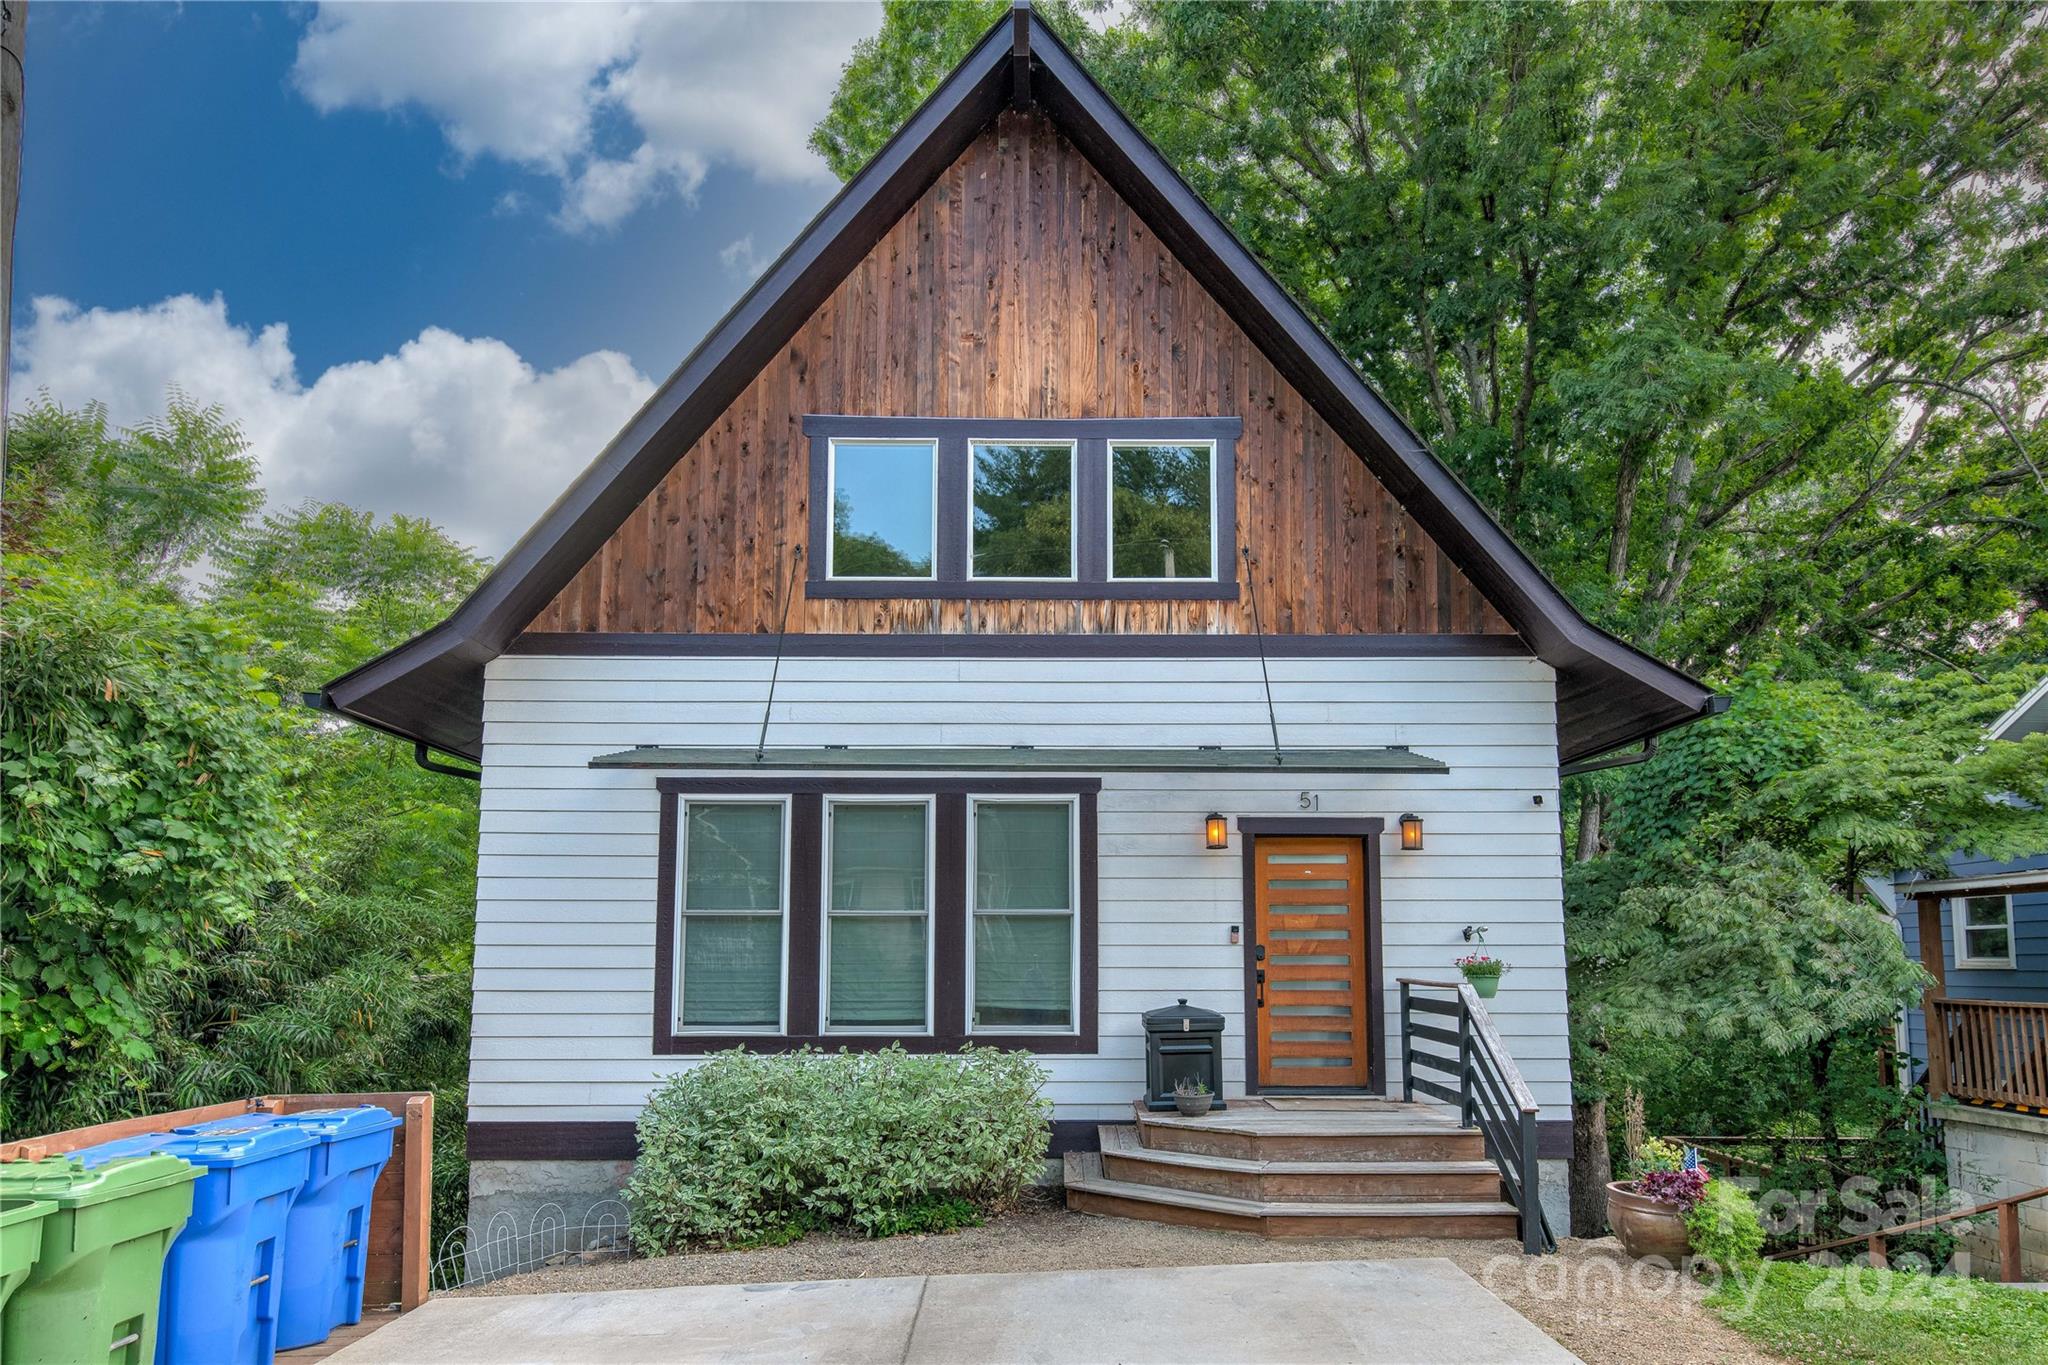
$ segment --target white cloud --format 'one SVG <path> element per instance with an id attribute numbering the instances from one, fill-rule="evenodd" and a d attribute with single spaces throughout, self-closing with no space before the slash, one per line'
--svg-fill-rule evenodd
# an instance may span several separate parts
<path id="1" fill-rule="evenodd" d="M 769 262 L 757 253 L 752 233 L 726 244 L 719 252 L 720 266 L 730 275 L 749 281 L 758 278 Z"/>
<path id="2" fill-rule="evenodd" d="M 769 180 L 829 180 L 823 161 L 805 145 L 854 43 L 879 28 L 880 8 L 871 0 L 841 3 L 753 3 L 622 4 L 597 2 L 507 5 L 323 3 L 301 41 L 292 76 L 306 99 L 324 112 L 357 107 L 392 112 L 418 109 L 434 120 L 462 158 L 490 155 L 559 179 L 564 199 L 556 221 L 572 231 L 608 227 L 663 193 L 693 194 L 713 164 L 730 163 Z"/>
<path id="3" fill-rule="evenodd" d="M 243 427 L 260 462 L 271 508 L 284 508 L 306 499 L 337 500 L 375 511 L 426 516 L 493 558 L 503 553 L 619 429 L 654 387 L 620 352 L 598 350 L 553 370 L 537 370 L 501 341 L 428 328 L 390 355 L 331 367 L 306 386 L 299 378 L 284 323 L 253 330 L 230 321 L 224 299 L 179 295 L 148 307 L 121 310 L 85 309 L 59 297 L 34 299 L 30 325 L 16 337 L 17 374 L 11 392 L 18 407 L 43 391 L 68 406 L 104 400 L 115 422 L 129 424 L 162 411 L 167 387 L 176 386 L 199 403 L 219 402 Z"/>

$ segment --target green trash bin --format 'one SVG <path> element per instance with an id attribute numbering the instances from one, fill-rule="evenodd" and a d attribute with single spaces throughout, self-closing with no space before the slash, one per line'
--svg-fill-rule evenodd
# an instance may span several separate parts
<path id="1" fill-rule="evenodd" d="M 0 1310 L 26 1277 L 39 1255 L 41 1246 L 41 1222 L 56 1206 L 48 1201 L 12 1196 L 0 1198 Z"/>
<path id="2" fill-rule="evenodd" d="M 190 1215 L 198 1169 L 173 1156 L 153 1155 L 88 1169 L 71 1157 L 0 1165 L 0 1198 L 27 1198 L 48 1202 L 54 1209 L 41 1220 L 40 1254 L 0 1315 L 0 1360 L 9 1365 L 55 1365 L 107 1361 L 115 1365 L 149 1365 L 155 1358 L 163 1263 L 166 1251 Z"/>

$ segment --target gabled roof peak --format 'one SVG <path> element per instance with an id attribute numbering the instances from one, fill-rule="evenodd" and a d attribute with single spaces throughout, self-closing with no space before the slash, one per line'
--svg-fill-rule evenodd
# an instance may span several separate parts
<path id="1" fill-rule="evenodd" d="M 1588 623 L 1366 381 L 1099 86 L 1026 0 L 1017 0 L 924 104 L 823 210 L 450 617 L 425 633 L 327 685 L 323 697 L 339 713 L 470 758 L 481 756 L 483 670 L 560 590 L 893 224 L 1005 107 L 1029 105 L 1043 112 L 1122 197 L 1542 658 L 1557 669 L 1561 759 L 1581 759 L 1697 718 L 1714 702 L 1707 688 Z"/>

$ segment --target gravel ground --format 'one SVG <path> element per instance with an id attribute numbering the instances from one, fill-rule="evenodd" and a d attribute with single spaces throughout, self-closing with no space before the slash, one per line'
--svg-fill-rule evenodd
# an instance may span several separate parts
<path id="1" fill-rule="evenodd" d="M 820 1235 L 784 1247 L 558 1267 L 459 1292 L 495 1295 L 897 1276 L 1423 1257 L 1447 1257 L 1590 1365 L 1616 1362 L 1695 1365 L 1776 1361 L 1703 1307 L 1704 1290 L 1690 1278 L 1627 1260 L 1613 1239 L 1565 1241 L 1557 1257 L 1525 1258 L 1513 1241 L 1278 1239 L 1072 1214 L 1041 1195 L 1016 1212 L 962 1233 L 871 1241 Z"/>

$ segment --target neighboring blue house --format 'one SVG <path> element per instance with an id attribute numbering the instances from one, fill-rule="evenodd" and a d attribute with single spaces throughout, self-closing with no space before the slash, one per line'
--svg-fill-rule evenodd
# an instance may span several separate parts
<path id="1" fill-rule="evenodd" d="M 1947 997 L 1952 1000 L 2048 1002 L 2048 890 L 2012 892 L 2001 885 L 2035 873 L 2035 883 L 2048 875 L 2048 852 L 2005 862 L 1976 857 L 1952 858 L 1942 879 L 1908 879 L 1899 883 L 1900 925 L 1906 953 L 1916 960 L 1923 960 L 1918 916 L 1913 913 L 1914 897 L 1924 891 L 1941 892 L 1940 937 Z M 1924 1012 L 1919 1007 L 1906 1012 L 1906 1050 L 1923 1063 L 1928 1057 Z M 1947 884 L 1956 883 L 1976 894 L 1958 895 Z"/>
<path id="2" fill-rule="evenodd" d="M 1904 1013 L 1905 1047 L 1924 1064 L 1927 1091 L 1941 1119 L 1952 1187 L 1995 1198 L 2048 1188 L 2048 849 L 2031 856 L 2005 862 L 1960 855 L 1939 872 L 1906 874 L 1890 889 L 1905 948 L 1935 978 L 1920 1007 Z M 2048 1200 L 2017 1205 L 2021 1276 L 2048 1278 Z M 2048 730 L 2048 678 L 1991 727 L 1990 742 L 2014 741 Z M 1995 1232 L 1988 1226 L 1964 1235 L 1965 1250 L 1999 1266 L 2002 1279 L 2019 1279 L 2003 1264 Z"/>

